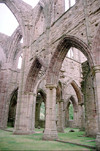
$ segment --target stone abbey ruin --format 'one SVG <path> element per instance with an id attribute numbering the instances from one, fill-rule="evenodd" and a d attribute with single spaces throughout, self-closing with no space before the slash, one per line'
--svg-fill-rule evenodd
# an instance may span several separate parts
<path id="1" fill-rule="evenodd" d="M 13 134 L 17 134 L 21 135 L 34 133 L 36 127 L 45 127 L 43 137 L 46 140 L 54 140 L 58 138 L 58 132 L 64 132 L 64 127 L 68 127 L 84 129 L 87 136 L 92 136 L 96 137 L 96 146 L 97 150 L 100 150 L 100 51 L 100 0 L 76 0 L 75 4 L 66 11 L 65 10 L 65 0 L 40 0 L 38 4 L 33 8 L 21 0 L 0 0 L 0 3 L 4 3 L 11 11 L 13 13 L 19 24 L 18 28 L 14 32 L 11 36 L 0 33 L 0 128 L 5 129 L 8 123 L 15 128 Z M 73 106 L 73 119 L 70 121 L 69 114 L 69 107 Z M 43 119 L 40 118 L 41 105 L 44 106 L 45 114 Z M 22 65 L 21 69 L 17 69 L 18 61 L 20 56 L 22 56 Z M 23 37 L 23 43 L 20 42 Z"/>

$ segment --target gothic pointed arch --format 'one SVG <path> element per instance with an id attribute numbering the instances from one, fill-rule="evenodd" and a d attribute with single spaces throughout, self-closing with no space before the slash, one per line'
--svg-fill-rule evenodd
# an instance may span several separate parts
<path id="1" fill-rule="evenodd" d="M 45 64 L 42 59 L 41 59 L 36 56 L 33 61 L 29 69 L 27 76 L 25 87 L 25 92 L 33 92 L 33 88 L 35 88 L 39 79 L 38 80 L 39 77 L 38 76 L 39 72 L 43 66 L 44 68 L 45 72 L 47 68 Z"/>
<path id="2" fill-rule="evenodd" d="M 78 99 L 78 103 L 81 104 L 82 104 L 84 100 L 83 99 L 83 95 L 80 88 L 77 83 L 73 80 L 71 83 L 71 84 L 75 91 Z"/>
<path id="3" fill-rule="evenodd" d="M 80 88 L 75 80 L 72 79 L 68 81 L 67 86 L 71 85 L 75 91 L 76 93 L 76 95 L 78 99 L 78 104 L 83 104 L 84 102 L 83 95 L 81 91 L 81 88 Z"/>
<path id="4" fill-rule="evenodd" d="M 70 100 L 72 102 L 74 109 L 74 111 L 78 111 L 78 105 L 74 97 L 75 96 L 70 96 L 67 100 L 66 105 L 67 110 L 68 109 L 70 104 Z"/>
<path id="5" fill-rule="evenodd" d="M 88 45 L 78 38 L 74 36 L 69 35 L 64 37 L 63 37 L 59 43 L 51 59 L 51 60 L 49 68 L 47 75 L 47 83 L 56 84 L 57 84 L 59 72 L 60 69 L 63 61 L 68 51 L 71 47 L 74 47 L 81 51 L 87 58 L 89 62 L 90 66 L 93 66 L 93 60 L 92 56 L 93 57 L 89 47 L 88 46 Z"/>

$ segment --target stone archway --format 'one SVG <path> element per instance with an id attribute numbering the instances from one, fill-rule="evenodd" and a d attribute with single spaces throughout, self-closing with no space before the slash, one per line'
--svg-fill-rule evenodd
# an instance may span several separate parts
<path id="1" fill-rule="evenodd" d="M 78 108 L 76 109 L 75 116 L 77 120 L 76 125 L 76 127 L 81 128 L 79 129 L 84 130 L 85 124 L 84 109 L 84 97 L 82 92 L 81 87 L 80 88 L 76 81 L 71 79 L 71 81 L 70 79 L 67 83 L 67 88 L 68 86 L 72 86 L 72 87 L 74 91 L 74 93 L 72 90 L 71 96 L 76 97 L 73 99 L 77 100 L 77 104 Z M 65 100 L 64 105 L 65 107 L 68 100 L 70 97 L 68 97 L 67 101 L 65 97 Z M 66 118 L 66 113 L 65 112 L 66 108 L 64 108 L 64 114 Z M 66 120 L 64 120 L 64 124 L 66 127 Z M 67 118 L 64 119 L 68 119 L 68 115 Z"/>
<path id="2" fill-rule="evenodd" d="M 57 84 L 59 72 L 60 69 L 63 61 L 68 51 L 71 47 L 74 47 L 81 51 L 86 57 L 88 60 L 90 67 L 94 66 L 93 65 L 93 61 L 92 54 L 89 47 L 88 46 L 88 45 L 78 38 L 74 36 L 65 36 L 59 43 L 51 59 L 48 72 L 47 75 L 47 84 Z"/>
<path id="3" fill-rule="evenodd" d="M 46 96 L 45 92 L 41 89 L 39 89 L 37 93 L 36 101 L 35 114 L 35 127 L 38 128 L 39 127 L 40 128 L 44 128 L 45 126 L 45 112 L 46 108 L 45 110 L 46 102 Z M 44 108 L 42 108 L 42 114 L 41 111 L 41 105 L 42 107 L 44 103 Z"/>
<path id="4" fill-rule="evenodd" d="M 82 94 L 81 90 L 78 85 L 73 79 L 71 83 L 71 84 L 75 91 L 78 99 L 78 104 L 83 104 L 84 102 L 83 98 L 83 94 Z"/>
<path id="5" fill-rule="evenodd" d="M 78 111 L 78 104 L 75 99 L 74 96 L 71 96 L 67 99 L 65 109 L 65 115 L 66 113 L 65 117 L 67 119 L 64 121 L 67 121 L 66 126 L 68 127 L 72 127 L 76 128 L 78 125 L 78 113 L 77 115 Z M 73 115 L 73 119 L 70 119 L 69 116 L 69 108 L 72 103 L 73 113 L 72 117 Z"/>
<path id="6" fill-rule="evenodd" d="M 91 52 L 88 46 L 82 41 L 78 38 L 74 36 L 65 36 L 59 43 L 59 44 L 53 55 L 51 59 L 50 64 L 47 75 L 47 86 L 46 84 L 47 90 L 47 104 L 46 108 L 49 109 L 45 111 L 49 114 L 47 115 L 46 116 L 46 123 L 45 130 L 44 134 L 43 139 L 48 139 L 52 140 L 58 138 L 56 124 L 55 110 L 56 100 L 56 90 L 59 74 L 60 69 L 63 61 L 68 51 L 71 47 L 74 47 L 81 51 L 87 58 L 89 62 L 91 68 L 93 65 L 93 60 Z M 50 100 L 52 100 L 51 105 L 49 104 Z M 52 112 L 52 116 L 48 115 L 51 113 L 49 112 Z M 52 127 L 50 124 L 48 123 L 52 123 Z"/>
<path id="7" fill-rule="evenodd" d="M 5 128 L 7 125 L 8 105 L 5 104 L 9 104 L 9 99 L 7 99 L 12 92 L 12 88 L 13 89 L 18 86 L 18 81 L 19 75 L 18 77 L 19 72 L 16 67 L 16 65 L 15 60 L 17 59 L 13 58 L 18 56 L 17 52 L 21 37 L 22 37 L 19 27 L 18 27 L 11 37 L 9 37 L 7 41 L 8 42 L 4 41 L 3 49 L 6 50 L 4 54 L 5 55 L 5 59 L 3 56 L 3 62 L 2 67 L 0 73 L 0 90 L 1 88 L 0 95 L 0 100 L 2 100 L 2 103 L 0 103 L 0 127 Z M 21 52 L 21 49 L 19 49 L 19 52 Z"/>
<path id="8" fill-rule="evenodd" d="M 21 86 L 19 90 L 18 100 L 17 111 L 16 115 L 15 128 L 14 134 L 29 134 L 34 133 L 35 116 L 35 109 L 36 99 L 36 95 L 34 93 L 34 89 L 37 84 L 37 83 L 39 79 L 38 75 L 40 70 L 42 66 L 42 65 L 37 57 L 36 57 L 32 63 L 28 71 L 27 76 L 25 80 L 25 85 L 24 83 L 23 88 L 21 91 Z"/>

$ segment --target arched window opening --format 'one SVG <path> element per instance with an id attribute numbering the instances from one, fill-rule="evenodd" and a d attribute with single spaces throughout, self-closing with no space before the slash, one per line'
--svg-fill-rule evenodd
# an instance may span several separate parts
<path id="1" fill-rule="evenodd" d="M 80 81 L 81 83 L 83 77 L 82 64 L 87 61 L 87 59 L 83 53 L 78 49 L 74 48 L 76 47 L 71 47 L 68 51 L 68 53 L 67 53 L 65 58 L 62 64 L 62 66 L 60 70 L 61 71 L 60 74 L 60 81 L 62 81 L 62 80 L 67 82 L 66 79 L 66 74 L 67 76 L 67 77 L 68 80 L 72 79 L 77 82 L 77 84 L 81 85 L 80 84 Z M 71 78 L 69 79 L 68 78 L 69 76 Z M 74 77 L 73 75 L 72 73 L 74 73 Z"/>
<path id="2" fill-rule="evenodd" d="M 78 62 L 82 63 L 86 61 L 87 61 L 87 59 L 82 52 L 75 48 L 76 47 L 71 47 L 68 52 L 67 55 L 67 57 L 72 59 Z"/>
<path id="3" fill-rule="evenodd" d="M 38 91 L 36 99 L 36 103 L 35 116 L 35 128 L 44 128 L 45 124 L 45 100 L 46 102 L 45 97 L 46 97 L 44 91 L 43 93 L 41 89 L 41 92 Z"/>
<path id="4" fill-rule="evenodd" d="M 45 120 L 45 106 L 44 102 L 41 103 L 40 112 L 40 120 Z"/>
<path id="5" fill-rule="evenodd" d="M 20 42 L 22 45 L 23 41 L 23 38 L 21 38 Z"/>
<path id="6" fill-rule="evenodd" d="M 74 118 L 74 111 L 72 102 L 70 102 L 69 109 L 69 120 L 73 120 Z"/>
<path id="7" fill-rule="evenodd" d="M 18 64 L 17 68 L 20 69 L 21 69 L 22 65 L 22 59 L 23 55 L 22 53 L 18 60 Z"/>
<path id="8" fill-rule="evenodd" d="M 66 11 L 76 3 L 76 0 L 65 0 L 65 11 Z"/>
<path id="9" fill-rule="evenodd" d="M 9 107 L 8 120 L 7 126 L 10 127 L 14 127 L 15 121 L 16 111 L 17 103 L 18 89 L 13 92 L 15 93 L 13 93 L 11 98 Z"/>
<path id="10" fill-rule="evenodd" d="M 9 36 L 13 35 L 12 34 L 18 26 L 18 23 L 15 17 L 10 10 L 5 4 L 0 4 L 0 32 L 5 34 Z"/>

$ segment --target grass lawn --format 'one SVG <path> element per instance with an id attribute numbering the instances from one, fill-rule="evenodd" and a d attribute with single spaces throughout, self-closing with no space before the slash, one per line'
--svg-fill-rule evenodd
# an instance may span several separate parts
<path id="1" fill-rule="evenodd" d="M 75 145 L 67 143 L 62 143 L 54 141 L 43 141 L 42 138 L 43 134 L 42 133 L 43 129 L 38 129 L 40 130 L 36 130 L 36 133 L 31 135 L 13 135 L 13 132 L 11 132 L 0 130 L 0 151 L 9 150 L 9 151 L 12 150 L 14 151 L 19 150 L 29 150 L 27 151 L 35 150 L 53 150 L 62 150 L 70 151 L 68 150 L 74 151 L 72 150 L 79 151 L 94 151 L 91 149 L 80 146 Z M 73 142 L 81 143 L 93 146 L 95 146 L 95 141 L 92 142 L 90 141 L 95 139 L 93 138 L 82 137 L 84 133 L 85 132 L 79 132 L 76 128 L 75 132 L 69 132 L 68 133 L 69 129 L 65 129 L 65 132 L 67 133 L 59 133 L 58 135 L 60 140 L 68 141 Z M 7 129 L 10 130 L 10 129 L 11 128 Z"/>
<path id="2" fill-rule="evenodd" d="M 60 140 L 63 140 L 67 142 L 67 141 L 75 143 L 77 143 L 85 145 L 94 146 L 95 148 L 96 143 L 95 142 L 95 138 L 87 137 L 85 137 L 84 133 L 85 135 L 84 131 L 79 131 L 79 129 L 74 129 L 75 132 L 69 132 L 70 128 L 68 129 L 67 127 L 65 130 L 65 133 L 59 133 L 58 135 Z"/>

